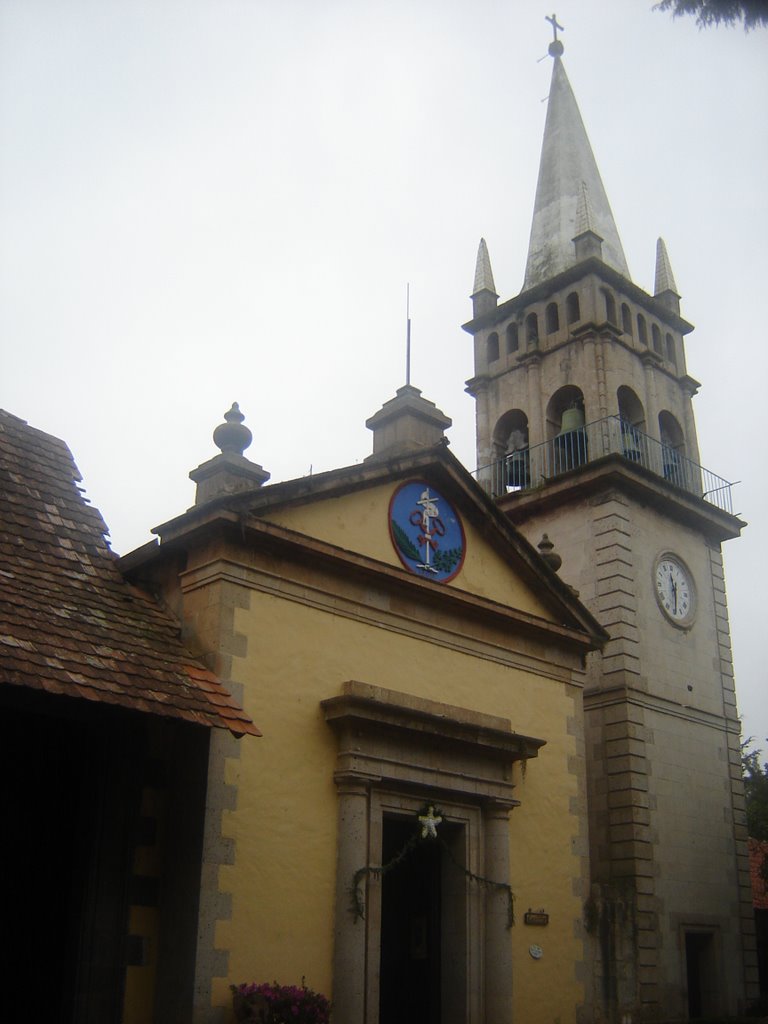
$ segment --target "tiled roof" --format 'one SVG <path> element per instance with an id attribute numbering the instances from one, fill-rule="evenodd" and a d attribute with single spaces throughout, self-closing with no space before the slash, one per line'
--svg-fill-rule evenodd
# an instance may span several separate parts
<path id="1" fill-rule="evenodd" d="M 768 841 L 763 841 L 752 838 L 748 838 L 748 844 L 753 901 L 754 909 L 768 910 L 768 885 L 765 874 L 768 869 Z"/>
<path id="2" fill-rule="evenodd" d="M 209 726 L 224 727 L 236 735 L 260 733 L 213 673 L 193 658 L 181 643 L 178 623 L 148 595 L 123 580 L 105 537 L 106 527 L 99 511 L 88 504 L 77 482 L 82 479 L 65 443 L 0 410 L 0 685 L 24 687 L 74 698 L 96 701 Z"/>

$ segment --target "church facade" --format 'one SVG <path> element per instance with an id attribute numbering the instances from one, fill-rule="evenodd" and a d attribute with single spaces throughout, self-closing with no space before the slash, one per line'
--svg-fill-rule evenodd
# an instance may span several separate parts
<path id="1" fill-rule="evenodd" d="M 370 419 L 375 453 L 361 465 L 268 486 L 265 471 L 242 454 L 249 435 L 236 408 L 215 435 L 222 452 L 193 472 L 199 500 L 191 511 L 157 529 L 161 541 L 122 559 L 128 580 L 161 594 L 183 624 L 186 643 L 202 653 L 264 734 L 257 742 L 239 742 L 222 734 L 211 739 L 193 1019 L 226 1021 L 232 984 L 276 979 L 332 994 L 334 1023 L 463 1022 L 570 1019 L 585 1000 L 586 933 L 582 911 L 588 892 L 587 792 L 581 705 L 585 657 L 608 637 L 539 553 L 525 541 L 445 446 L 442 433 L 449 420 L 408 385 Z"/>

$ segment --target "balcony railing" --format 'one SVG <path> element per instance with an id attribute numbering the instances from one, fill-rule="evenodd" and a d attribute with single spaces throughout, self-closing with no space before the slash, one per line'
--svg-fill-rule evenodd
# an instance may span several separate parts
<path id="1" fill-rule="evenodd" d="M 490 465 L 477 470 L 475 475 L 481 485 L 496 498 L 512 491 L 529 490 L 566 472 L 610 454 L 619 454 L 632 463 L 660 476 L 675 487 L 701 498 L 720 509 L 732 514 L 731 483 L 704 468 L 681 454 L 678 450 L 643 433 L 618 416 L 605 418 L 561 434 L 549 441 L 508 454 Z"/>

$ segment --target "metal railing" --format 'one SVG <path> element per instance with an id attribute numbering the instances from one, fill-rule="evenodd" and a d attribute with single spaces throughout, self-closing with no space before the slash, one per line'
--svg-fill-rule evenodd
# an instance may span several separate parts
<path id="1" fill-rule="evenodd" d="M 508 454 L 490 465 L 477 470 L 474 474 L 481 485 L 495 498 L 514 491 L 532 489 L 559 475 L 610 454 L 619 454 L 630 462 L 654 473 L 676 487 L 701 498 L 720 509 L 732 514 L 731 483 L 687 458 L 680 451 L 645 434 L 617 416 L 611 416 L 585 425 L 557 436 L 546 442 Z"/>

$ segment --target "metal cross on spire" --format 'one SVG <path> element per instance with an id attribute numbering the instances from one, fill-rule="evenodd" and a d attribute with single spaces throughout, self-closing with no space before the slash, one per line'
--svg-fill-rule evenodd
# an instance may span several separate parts
<path id="1" fill-rule="evenodd" d="M 564 51 L 563 43 L 558 38 L 558 31 L 564 31 L 564 27 L 558 23 L 556 15 L 554 13 L 550 16 L 545 16 L 545 19 L 552 25 L 554 40 L 549 44 L 548 51 L 551 57 L 560 57 Z"/>
<path id="2" fill-rule="evenodd" d="M 550 16 L 545 16 L 545 20 L 547 20 L 552 25 L 554 36 L 554 41 L 557 42 L 557 34 L 558 30 L 564 31 L 564 28 L 557 21 L 556 14 L 552 13 L 554 14 Z"/>

